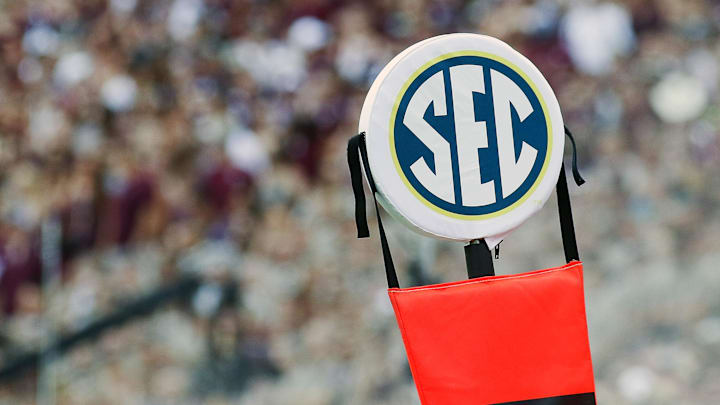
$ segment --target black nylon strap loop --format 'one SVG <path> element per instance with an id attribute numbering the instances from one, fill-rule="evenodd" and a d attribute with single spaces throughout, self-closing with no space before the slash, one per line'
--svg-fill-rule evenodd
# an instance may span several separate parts
<path id="1" fill-rule="evenodd" d="M 356 135 L 349 140 L 347 151 L 347 157 L 350 170 L 352 187 L 355 199 L 355 218 L 358 238 L 364 238 L 369 237 L 369 230 L 366 213 L 366 204 L 364 192 L 361 166 L 359 152 L 359 143 L 362 135 Z"/>
<path id="2" fill-rule="evenodd" d="M 572 171 L 575 182 L 578 187 L 585 183 L 585 181 L 580 174 L 578 169 L 577 160 L 577 150 L 575 141 L 573 136 L 569 129 L 565 125 L 564 129 L 566 136 L 570 139 L 572 148 Z"/>
<path id="3" fill-rule="evenodd" d="M 580 260 L 574 228 L 574 224 L 566 176 L 564 163 L 562 164 L 556 188 L 558 203 L 558 207 L 563 245 L 566 260 L 568 263 L 574 260 Z M 573 177 L 577 186 L 581 186 L 585 181 L 580 174 L 577 165 L 577 153 L 576 144 L 573 135 L 565 125 L 564 129 L 566 136 L 570 139 L 572 148 L 572 169 Z"/>
<path id="4" fill-rule="evenodd" d="M 362 182 L 362 175 L 360 163 L 361 159 L 371 190 L 373 197 L 376 213 L 387 280 L 389 288 L 399 288 L 399 284 L 386 235 L 382 222 L 379 206 L 375 196 L 376 188 L 368 162 L 365 140 L 365 134 L 361 133 L 350 139 L 348 146 L 348 159 L 355 198 L 356 207 L 355 211 L 356 223 L 358 230 L 358 237 L 360 238 L 369 236 L 365 206 L 365 200 Z"/>
<path id="5" fill-rule="evenodd" d="M 556 188 L 562 240 L 566 261 L 568 263 L 574 260 L 579 260 L 579 256 L 574 228 L 574 224 L 570 202 L 564 163 L 560 171 L 558 182 Z"/>

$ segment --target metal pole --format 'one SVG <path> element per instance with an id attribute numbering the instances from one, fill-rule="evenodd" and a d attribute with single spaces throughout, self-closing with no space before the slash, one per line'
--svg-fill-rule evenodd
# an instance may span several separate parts
<path id="1" fill-rule="evenodd" d="M 469 278 L 475 278 L 495 275 L 492 256 L 485 239 L 474 239 L 467 244 L 464 248 L 465 252 L 467 270 Z"/>

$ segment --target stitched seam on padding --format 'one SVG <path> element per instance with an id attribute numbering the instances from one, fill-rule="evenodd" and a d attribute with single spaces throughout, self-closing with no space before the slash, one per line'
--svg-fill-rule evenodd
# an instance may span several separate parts
<path id="1" fill-rule="evenodd" d="M 417 287 L 410 289 L 393 289 L 392 293 L 410 293 L 418 291 L 423 291 L 445 289 L 485 283 L 501 282 L 507 280 L 513 280 L 523 278 L 534 277 L 556 272 L 573 269 L 584 264 L 578 261 L 578 262 L 570 266 L 557 268 L 539 272 L 532 274 L 526 274 L 512 275 L 494 279 L 492 278 L 474 280 L 458 284 L 451 284 L 443 286 L 437 286 Z"/>

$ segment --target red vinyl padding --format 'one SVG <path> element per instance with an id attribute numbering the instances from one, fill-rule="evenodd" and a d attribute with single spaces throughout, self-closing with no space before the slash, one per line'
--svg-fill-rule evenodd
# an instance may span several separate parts
<path id="1" fill-rule="evenodd" d="M 393 288 L 388 290 L 402 334 L 414 379 L 423 405 L 491 404 L 594 392 L 594 383 L 584 302 L 582 262 L 574 261 L 565 266 L 515 275 L 487 277 L 437 285 L 401 289 Z"/>

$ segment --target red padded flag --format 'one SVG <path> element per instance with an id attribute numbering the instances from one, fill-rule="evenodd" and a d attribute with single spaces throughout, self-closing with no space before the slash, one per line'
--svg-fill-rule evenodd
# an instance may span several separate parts
<path id="1" fill-rule="evenodd" d="M 443 284 L 403 289 L 391 288 L 389 293 L 402 334 L 410 365 L 421 400 L 424 405 L 470 404 L 533 403 L 576 404 L 594 404 L 594 385 L 586 322 L 581 261 L 573 261 L 565 266 L 515 275 L 487 277 Z"/>

